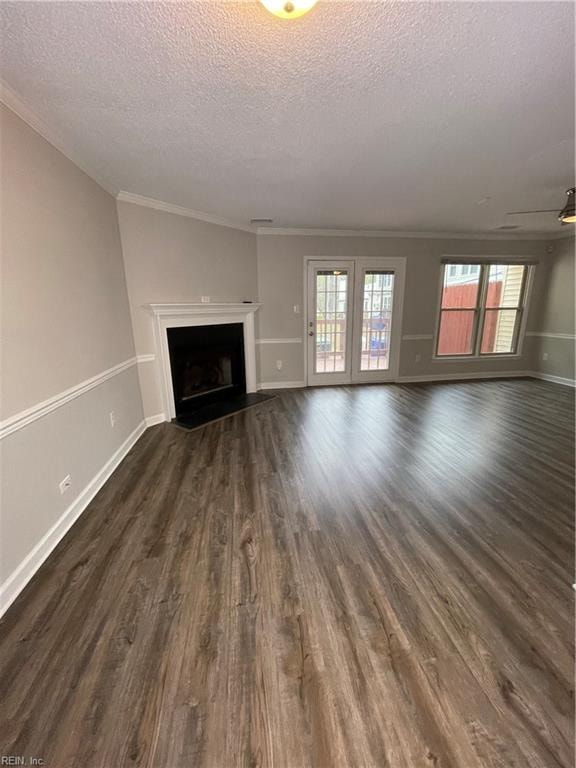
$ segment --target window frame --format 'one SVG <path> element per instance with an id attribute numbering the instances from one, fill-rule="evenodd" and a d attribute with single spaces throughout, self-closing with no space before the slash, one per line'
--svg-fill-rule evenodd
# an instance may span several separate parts
<path id="1" fill-rule="evenodd" d="M 434 362 L 511 358 L 521 357 L 526 331 L 526 323 L 535 267 L 535 262 L 526 260 L 500 256 L 492 259 L 468 257 L 447 258 L 442 261 L 440 271 L 439 297 L 434 338 L 434 353 L 433 358 Z M 465 265 L 480 266 L 480 271 L 475 308 L 442 308 L 442 303 L 446 270 L 455 265 Z M 474 311 L 471 351 L 466 353 L 438 354 L 442 313 Z M 490 271 L 491 267 L 500 265 L 505 266 L 523 266 L 524 269 L 518 302 L 517 306 L 486 307 Z M 489 312 L 502 310 L 515 311 L 516 317 L 512 343 L 512 350 L 508 352 L 481 352 L 482 341 L 487 310 Z"/>

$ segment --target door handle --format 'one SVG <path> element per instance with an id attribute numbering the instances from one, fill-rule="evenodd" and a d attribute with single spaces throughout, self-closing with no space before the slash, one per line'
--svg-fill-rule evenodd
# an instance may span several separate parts
<path id="1" fill-rule="evenodd" d="M 308 335 L 310 336 L 314 336 L 314 331 L 310 330 L 309 332 L 308 330 Z"/>

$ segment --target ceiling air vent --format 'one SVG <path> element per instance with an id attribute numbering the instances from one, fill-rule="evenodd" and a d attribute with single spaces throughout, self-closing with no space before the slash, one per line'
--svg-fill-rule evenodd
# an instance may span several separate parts
<path id="1" fill-rule="evenodd" d="M 517 225 L 503 225 L 501 226 L 500 226 L 496 229 L 503 230 L 515 230 L 521 228 Z"/>
<path id="2" fill-rule="evenodd" d="M 253 225 L 267 224 L 271 224 L 273 223 L 273 219 L 267 218 L 254 218 L 249 221 Z"/>

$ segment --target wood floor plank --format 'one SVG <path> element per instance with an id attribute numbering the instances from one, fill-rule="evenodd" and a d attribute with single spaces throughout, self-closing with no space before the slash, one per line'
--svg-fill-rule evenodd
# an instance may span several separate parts
<path id="1" fill-rule="evenodd" d="M 527 379 L 442 384 L 367 386 L 286 391 L 270 402 L 190 433 L 166 424 L 149 429 L 0 622 L 0 754 L 41 757 L 49 768 L 237 768 L 571 768 L 574 747 L 573 634 L 574 500 L 574 392 L 568 388 Z"/>

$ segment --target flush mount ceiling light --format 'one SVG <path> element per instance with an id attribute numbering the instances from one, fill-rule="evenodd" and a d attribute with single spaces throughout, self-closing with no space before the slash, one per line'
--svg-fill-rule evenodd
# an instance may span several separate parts
<path id="1" fill-rule="evenodd" d="M 312 9 L 318 0 L 259 0 L 269 12 L 283 19 L 294 19 L 302 16 Z"/>

